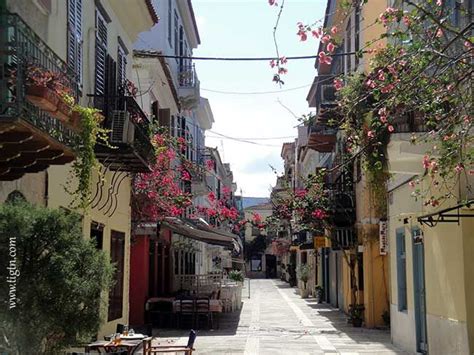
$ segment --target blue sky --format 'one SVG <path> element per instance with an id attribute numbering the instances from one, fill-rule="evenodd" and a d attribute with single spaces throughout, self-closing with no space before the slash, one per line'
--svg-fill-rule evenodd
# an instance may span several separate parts
<path id="1" fill-rule="evenodd" d="M 309 111 L 306 96 L 315 75 L 314 60 L 288 61 L 288 74 L 282 77 L 286 84 L 281 88 L 272 81 L 273 72 L 267 61 L 257 62 L 227 62 L 195 61 L 201 85 L 201 96 L 209 98 L 215 121 L 212 131 L 233 137 L 256 138 L 296 136 L 297 119 L 277 101 L 288 107 L 297 117 Z M 195 56 L 247 57 L 270 57 L 275 55 L 272 33 L 279 8 L 269 6 L 267 0 L 192 0 L 201 38 L 201 44 L 194 53 Z M 280 158 L 281 144 L 294 139 L 284 139 L 259 141 L 262 145 L 246 144 L 227 139 L 215 138 L 216 134 L 208 131 L 206 145 L 218 148 L 224 161 L 231 164 L 235 180 L 245 196 L 267 197 L 271 187 L 275 182 L 275 175 L 267 164 L 272 165 L 281 172 L 283 163 Z M 278 31 L 278 42 L 281 55 L 291 56 L 300 55 L 316 55 L 318 42 L 310 38 L 307 42 L 300 42 L 297 36 L 297 22 L 310 23 L 323 17 L 326 4 L 326 0 L 314 0 L 298 1 L 286 0 Z M 285 90 L 302 86 L 308 86 L 297 90 L 261 95 L 231 95 L 212 92 L 207 90 L 242 92 L 260 92 Z"/>

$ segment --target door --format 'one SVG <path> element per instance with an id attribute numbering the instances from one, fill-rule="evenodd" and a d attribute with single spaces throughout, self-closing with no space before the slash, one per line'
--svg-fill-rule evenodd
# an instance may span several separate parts
<path id="1" fill-rule="evenodd" d="M 414 290 L 414 301 L 415 319 L 417 352 L 426 353 L 428 352 L 427 341 L 426 316 L 425 278 L 424 265 L 424 248 L 422 231 L 419 229 L 412 229 L 413 243 L 413 268 Z"/>

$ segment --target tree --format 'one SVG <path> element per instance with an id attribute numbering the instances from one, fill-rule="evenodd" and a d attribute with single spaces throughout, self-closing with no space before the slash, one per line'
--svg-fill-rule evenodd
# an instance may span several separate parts
<path id="1" fill-rule="evenodd" d="M 89 241 L 83 239 L 79 215 L 58 209 L 54 210 L 36 206 L 17 200 L 0 206 L 0 279 L 0 350 L 22 354 L 54 353 L 82 341 L 88 340 L 97 333 L 101 322 L 102 295 L 111 286 L 113 269 L 106 254 Z"/>

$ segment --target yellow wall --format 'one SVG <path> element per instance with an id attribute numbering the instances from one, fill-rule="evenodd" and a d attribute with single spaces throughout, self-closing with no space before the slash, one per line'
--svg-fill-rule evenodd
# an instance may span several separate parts
<path id="1" fill-rule="evenodd" d="M 116 323 L 128 323 L 129 295 L 129 280 L 131 215 L 130 202 L 131 179 L 128 177 L 123 180 L 117 193 L 118 207 L 114 214 L 110 217 L 106 216 L 97 208 L 89 210 L 83 219 L 84 237 L 89 238 L 91 221 L 105 224 L 104 231 L 103 248 L 105 252 L 110 253 L 110 232 L 114 230 L 125 233 L 124 288 L 123 317 L 115 321 L 106 323 L 99 332 L 99 338 L 106 334 L 114 333 Z M 32 0 L 10 0 L 8 3 L 10 11 L 19 13 L 22 17 L 33 29 L 62 59 L 66 60 L 67 38 L 67 11 L 66 0 L 52 0 L 52 9 L 50 15 L 42 14 Z M 83 1 L 83 21 L 82 25 L 83 39 L 83 62 L 82 97 L 81 104 L 87 106 L 92 105 L 92 99 L 86 95 L 94 92 L 95 16 L 95 1 Z M 137 12 L 133 13 L 128 20 L 126 31 L 115 14 L 109 0 L 100 1 L 112 21 L 107 25 L 108 35 L 108 53 L 116 60 L 118 45 L 118 37 L 121 38 L 128 50 L 132 53 L 132 42 L 135 38 L 130 38 L 130 30 L 135 37 L 135 31 L 144 26 L 143 19 L 137 17 Z M 47 205 L 53 208 L 63 207 L 68 208 L 71 198 L 63 188 L 69 176 L 69 166 L 51 166 L 48 170 L 49 183 L 48 187 L 49 193 Z M 35 202 L 41 201 L 44 195 L 44 178 L 38 179 L 39 174 L 29 175 L 21 180 L 21 190 L 30 201 Z M 104 191 L 105 195 L 98 208 L 106 201 L 108 188 L 112 179 L 113 172 L 107 172 L 104 176 L 106 183 Z M 127 62 L 127 77 L 130 77 L 132 58 L 130 53 Z M 104 319 L 107 315 L 107 295 L 104 295 Z M 8 185 L 4 190 L 0 190 L 0 199 L 12 187 Z M 95 188 L 98 177 L 96 174 L 92 184 Z M 126 6 L 136 5 L 128 2 Z M 146 18 L 150 23 L 151 28 L 151 18 Z"/>

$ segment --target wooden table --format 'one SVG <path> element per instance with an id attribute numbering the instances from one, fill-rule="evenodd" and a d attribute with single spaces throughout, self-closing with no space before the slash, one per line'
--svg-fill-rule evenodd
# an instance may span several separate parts
<path id="1" fill-rule="evenodd" d="M 110 341 L 97 341 L 93 343 L 89 344 L 85 347 L 85 352 L 88 353 L 92 350 L 97 350 L 100 354 L 103 349 L 105 353 L 113 352 L 117 352 L 121 350 L 126 350 L 128 354 L 134 354 L 137 349 L 139 348 L 142 343 L 142 341 L 145 337 L 141 339 L 127 340 L 122 340 L 119 344 L 115 344 Z"/>

